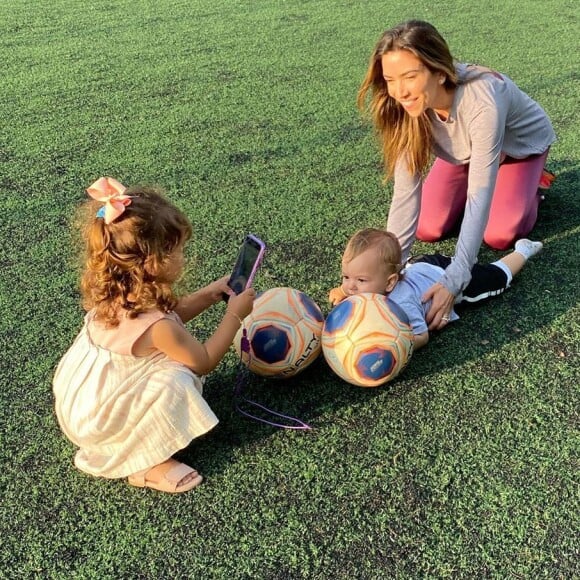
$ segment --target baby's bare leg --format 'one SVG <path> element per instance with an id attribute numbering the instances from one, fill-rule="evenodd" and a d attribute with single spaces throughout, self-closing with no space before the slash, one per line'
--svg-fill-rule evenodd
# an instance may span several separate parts
<path id="1" fill-rule="evenodd" d="M 514 277 L 520 272 L 528 259 L 541 251 L 543 247 L 542 242 L 536 242 L 526 239 L 521 239 L 516 242 L 514 251 L 500 259 L 509 269 Z"/>

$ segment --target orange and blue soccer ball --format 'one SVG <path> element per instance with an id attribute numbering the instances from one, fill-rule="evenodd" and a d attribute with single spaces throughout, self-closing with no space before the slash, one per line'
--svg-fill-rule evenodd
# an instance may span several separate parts
<path id="1" fill-rule="evenodd" d="M 318 305 L 304 293 L 293 288 L 281 287 L 267 290 L 256 297 L 252 312 L 243 320 L 243 324 L 233 340 L 237 353 L 252 372 L 265 377 L 280 378 L 292 377 L 306 368 L 318 357 L 321 351 L 321 339 L 324 317 Z M 241 352 L 241 345 L 244 329 L 250 345 L 249 357 Z"/>
<path id="2" fill-rule="evenodd" d="M 376 387 L 394 379 L 402 370 L 408 362 L 412 354 L 413 344 L 413 334 L 406 315 L 397 305 L 390 302 L 386 296 L 379 294 L 360 294 L 348 297 L 332 309 L 325 321 L 322 338 L 322 347 L 325 359 L 334 372 L 351 384 L 364 387 Z"/>

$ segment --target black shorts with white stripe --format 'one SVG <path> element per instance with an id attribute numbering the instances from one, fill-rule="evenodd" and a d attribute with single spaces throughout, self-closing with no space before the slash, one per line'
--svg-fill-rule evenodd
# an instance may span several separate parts
<path id="1" fill-rule="evenodd" d="M 507 275 L 501 268 L 493 264 L 475 264 L 472 269 L 472 277 L 470 282 L 456 302 L 457 303 L 467 302 L 472 303 L 478 302 L 498 295 L 502 293 L 509 287 Z M 453 260 L 450 257 L 439 254 L 425 254 L 412 257 L 408 263 L 426 262 L 438 266 L 445 270 Z"/>

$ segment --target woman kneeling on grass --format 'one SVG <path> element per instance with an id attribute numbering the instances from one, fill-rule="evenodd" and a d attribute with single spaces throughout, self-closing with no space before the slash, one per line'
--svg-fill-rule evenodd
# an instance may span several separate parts
<path id="1" fill-rule="evenodd" d="M 187 218 L 158 191 L 147 187 L 124 188 L 117 180 L 102 178 L 87 190 L 92 197 L 105 204 L 97 211 L 98 201 L 88 203 L 88 219 L 85 227 L 86 259 L 80 290 L 87 313 L 82 330 L 57 367 L 53 382 L 56 414 L 62 430 L 79 449 L 75 457 L 76 467 L 92 475 L 110 478 L 127 478 L 131 485 L 173 493 L 184 492 L 196 487 L 203 480 L 196 470 L 172 458 L 175 453 L 214 427 L 218 420 L 202 396 L 202 376 L 213 370 L 228 350 L 243 318 L 251 312 L 256 291 L 249 289 L 230 298 L 224 317 L 213 335 L 203 345 L 189 333 L 184 324 L 220 300 L 223 292 L 232 294 L 225 277 L 181 299 L 176 298 L 171 287 L 180 276 L 184 265 L 183 249 L 191 234 L 191 225 Z"/>
<path id="2" fill-rule="evenodd" d="M 376 45 L 358 96 L 359 107 L 364 110 L 370 92 L 369 109 L 382 143 L 387 177 L 394 177 L 394 193 L 387 220 L 387 230 L 395 233 L 401 243 L 405 262 L 415 238 L 425 241 L 436 241 L 447 235 L 461 222 L 461 226 L 454 257 L 441 276 L 426 292 L 423 300 L 432 302 L 427 317 L 430 329 L 441 329 L 449 319 L 453 303 L 469 283 L 482 240 L 493 248 L 504 250 L 531 231 L 536 221 L 540 199 L 538 187 L 549 183 L 553 176 L 543 170 L 550 146 L 555 140 L 553 128 L 544 110 L 504 75 L 487 68 L 455 62 L 444 39 L 432 25 L 424 21 L 411 20 L 386 31 Z M 429 166 L 432 153 L 436 158 L 424 184 L 423 176 Z"/>

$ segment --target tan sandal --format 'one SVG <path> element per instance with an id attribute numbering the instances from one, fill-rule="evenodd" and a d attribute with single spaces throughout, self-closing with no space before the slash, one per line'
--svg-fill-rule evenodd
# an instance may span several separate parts
<path id="1" fill-rule="evenodd" d="M 188 491 L 196 487 L 203 481 L 203 477 L 194 469 L 183 463 L 180 463 L 168 469 L 164 474 L 160 481 L 147 480 L 146 476 L 151 470 L 151 468 L 138 472 L 128 477 L 128 483 L 133 486 L 138 487 L 145 487 L 168 493 L 180 493 Z M 197 476 L 181 486 L 179 484 L 186 476 L 194 473 Z"/>

